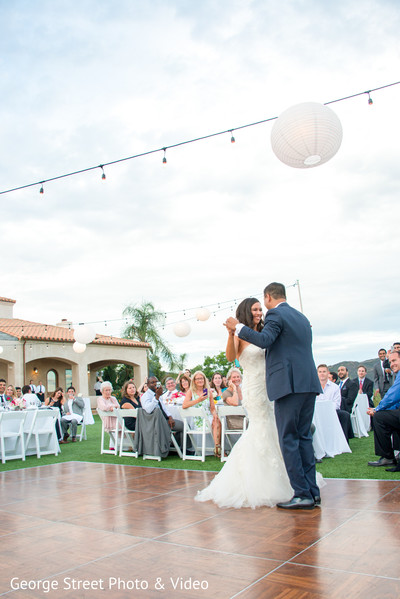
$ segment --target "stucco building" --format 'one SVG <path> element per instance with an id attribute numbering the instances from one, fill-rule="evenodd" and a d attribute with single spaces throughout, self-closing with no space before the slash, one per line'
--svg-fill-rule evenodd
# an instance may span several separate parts
<path id="1" fill-rule="evenodd" d="M 79 354 L 73 350 L 74 334 L 73 324 L 65 320 L 55 325 L 49 325 L 13 318 L 13 310 L 16 300 L 0 297 L 0 349 L 0 378 L 4 378 L 10 385 L 21 386 L 32 380 L 36 386 L 41 380 L 49 393 L 57 386 L 67 387 L 72 383 L 80 394 L 87 397 L 94 395 L 93 387 L 96 380 L 96 374 L 106 366 L 112 364 L 125 364 L 133 366 L 135 380 L 139 385 L 147 375 L 147 343 L 111 336 L 99 335 L 88 345 L 83 353 Z"/>

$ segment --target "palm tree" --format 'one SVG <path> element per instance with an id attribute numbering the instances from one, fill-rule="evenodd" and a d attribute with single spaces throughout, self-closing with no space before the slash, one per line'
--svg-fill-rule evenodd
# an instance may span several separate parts
<path id="1" fill-rule="evenodd" d="M 183 353 L 179 355 L 179 356 L 176 360 L 176 366 L 179 370 L 179 371 L 183 370 L 187 362 L 188 355 L 187 353 Z"/>
<path id="2" fill-rule="evenodd" d="M 159 355 L 167 364 L 169 368 L 173 369 L 176 361 L 176 357 L 166 343 L 159 334 L 158 329 L 164 318 L 164 313 L 155 309 L 153 303 L 144 301 L 140 306 L 130 305 L 125 308 L 122 315 L 131 322 L 124 328 L 123 336 L 127 338 L 136 339 L 140 341 L 149 343 L 151 346 L 151 352 Z"/>

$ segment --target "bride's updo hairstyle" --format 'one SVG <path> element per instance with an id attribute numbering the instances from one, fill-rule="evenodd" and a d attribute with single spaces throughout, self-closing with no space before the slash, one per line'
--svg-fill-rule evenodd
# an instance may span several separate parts
<path id="1" fill-rule="evenodd" d="M 239 322 L 251 328 L 254 328 L 253 315 L 251 311 L 252 306 L 256 303 L 260 303 L 258 299 L 254 298 L 245 298 L 238 306 L 236 312 L 236 317 Z M 257 331 L 260 332 L 263 328 L 264 324 L 262 318 L 257 326 Z"/>

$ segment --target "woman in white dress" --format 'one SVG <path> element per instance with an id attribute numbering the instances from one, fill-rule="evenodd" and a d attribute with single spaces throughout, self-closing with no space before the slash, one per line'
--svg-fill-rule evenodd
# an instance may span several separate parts
<path id="1" fill-rule="evenodd" d="M 249 418 L 248 428 L 233 448 L 223 468 L 206 488 L 198 493 L 195 498 L 198 502 L 212 500 L 220 507 L 234 507 L 234 508 L 267 506 L 272 507 L 278 503 L 290 500 L 293 494 L 280 449 L 274 414 L 274 403 L 269 401 L 266 390 L 265 371 L 265 354 L 263 350 L 240 339 L 230 333 L 226 350 L 227 360 L 232 361 L 237 358 L 243 368 L 242 403 L 246 410 Z M 240 322 L 259 331 L 263 328 L 261 303 L 255 298 L 246 298 L 237 308 L 236 317 Z"/>

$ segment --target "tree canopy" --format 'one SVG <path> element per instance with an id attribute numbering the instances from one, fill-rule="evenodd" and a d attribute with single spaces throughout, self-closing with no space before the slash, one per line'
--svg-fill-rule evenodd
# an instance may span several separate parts
<path id="1" fill-rule="evenodd" d="M 163 323 L 164 317 L 164 313 L 155 309 L 154 305 L 150 302 L 144 301 L 138 306 L 134 305 L 130 305 L 125 308 L 122 315 L 129 321 L 123 332 L 124 337 L 149 343 L 151 347 L 151 353 L 156 355 L 165 361 L 169 368 L 173 369 L 176 362 L 176 358 L 172 351 L 159 333 L 159 329 Z"/>

